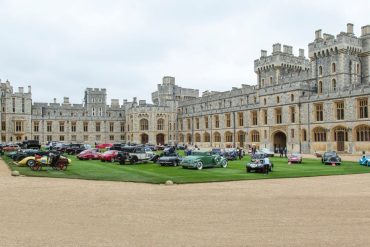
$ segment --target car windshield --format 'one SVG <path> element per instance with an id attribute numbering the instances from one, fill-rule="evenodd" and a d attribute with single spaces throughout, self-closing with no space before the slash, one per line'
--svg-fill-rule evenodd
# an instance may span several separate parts
<path id="1" fill-rule="evenodd" d="M 103 154 L 112 154 L 116 151 L 114 150 L 110 150 L 108 151 L 107 151 Z"/>

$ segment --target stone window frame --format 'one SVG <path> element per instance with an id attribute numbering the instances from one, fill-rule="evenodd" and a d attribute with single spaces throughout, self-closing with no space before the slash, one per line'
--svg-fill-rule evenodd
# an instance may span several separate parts
<path id="1" fill-rule="evenodd" d="M 323 113 L 324 106 L 323 103 L 316 103 L 315 105 L 314 103 L 315 117 L 316 118 L 314 118 L 316 122 L 322 122 L 324 120 Z"/>
<path id="2" fill-rule="evenodd" d="M 336 120 L 344 120 L 345 114 L 345 110 L 344 112 L 345 106 L 345 104 L 343 100 L 341 101 L 336 101 L 334 102 L 335 110 Z"/>
<path id="3" fill-rule="evenodd" d="M 226 133 L 225 131 L 225 142 L 233 142 L 233 134 L 231 132 L 227 131 Z"/>
<path id="4" fill-rule="evenodd" d="M 282 109 L 280 106 L 279 108 L 275 108 L 275 123 L 278 124 L 282 124 Z"/>
<path id="5" fill-rule="evenodd" d="M 322 127 L 317 127 L 312 130 L 313 138 L 314 142 L 327 142 L 327 134 L 326 129 L 325 129 Z"/>
<path id="6" fill-rule="evenodd" d="M 368 119 L 369 117 L 369 102 L 368 98 L 358 98 L 357 101 L 357 113 L 358 119 Z"/>
<path id="7" fill-rule="evenodd" d="M 260 142 L 260 136 L 259 131 L 255 130 L 254 130 L 250 132 L 251 140 L 251 142 Z"/>
<path id="8" fill-rule="evenodd" d="M 368 125 L 360 125 L 356 127 L 356 137 L 355 141 L 360 142 L 369 142 L 370 140 L 370 126 Z"/>

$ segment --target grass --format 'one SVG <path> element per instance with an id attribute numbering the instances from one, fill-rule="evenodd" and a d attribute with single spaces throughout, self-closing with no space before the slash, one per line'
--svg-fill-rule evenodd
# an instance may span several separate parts
<path id="1" fill-rule="evenodd" d="M 30 176 L 79 179 L 114 181 L 124 181 L 150 183 L 163 183 L 168 180 L 172 180 L 175 183 L 190 183 L 213 182 L 279 178 L 290 178 L 320 176 L 337 175 L 366 173 L 370 173 L 370 168 L 361 166 L 355 162 L 343 162 L 342 165 L 335 167 L 321 164 L 320 159 L 304 159 L 302 164 L 287 165 L 287 158 L 281 158 L 275 157 L 271 159 L 274 164 L 273 172 L 268 175 L 257 173 L 246 173 L 245 166 L 250 159 L 248 155 L 241 160 L 230 161 L 228 168 L 206 168 L 202 170 L 184 169 L 180 167 L 165 167 L 149 162 L 147 164 L 121 165 L 117 163 L 113 163 L 97 161 L 81 161 L 72 156 L 68 156 L 72 161 L 72 165 L 65 171 L 56 171 L 49 167 L 43 167 L 41 171 L 33 171 L 26 167 L 19 167 L 12 162 L 8 157 L 3 156 L 3 158 L 12 170 L 18 170 L 21 175 Z"/>

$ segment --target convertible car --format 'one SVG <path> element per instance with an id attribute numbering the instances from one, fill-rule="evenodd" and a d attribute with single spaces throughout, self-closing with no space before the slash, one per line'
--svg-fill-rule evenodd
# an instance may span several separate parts
<path id="1" fill-rule="evenodd" d="M 259 172 L 266 173 L 265 167 L 263 163 L 263 158 L 261 159 L 256 159 L 253 161 L 252 161 L 246 165 L 246 171 L 249 173 L 253 171 L 255 172 Z M 273 165 L 270 160 L 270 163 L 268 167 L 268 171 L 271 172 L 273 167 Z"/>
<path id="2" fill-rule="evenodd" d="M 191 155 L 184 157 L 180 164 L 183 168 L 195 168 L 199 170 L 203 169 L 203 167 L 217 167 L 215 166 L 226 168 L 228 164 L 228 160 L 224 158 L 219 155 L 215 154 L 212 155 L 210 151 L 193 151 Z"/>
<path id="3" fill-rule="evenodd" d="M 49 164 L 50 160 L 48 156 L 39 156 L 35 155 L 37 156 L 30 156 L 25 158 L 18 162 L 17 161 L 18 166 L 30 166 L 30 164 L 34 163 L 34 160 L 38 160 L 42 162 L 41 163 L 45 164 Z M 70 166 L 71 162 L 71 159 L 68 159 L 68 163 Z M 63 157 L 62 155 L 61 157 Z"/>
<path id="4" fill-rule="evenodd" d="M 159 163 L 161 166 L 168 165 L 176 166 L 181 163 L 181 158 L 178 154 L 174 152 L 175 153 L 170 153 L 162 156 L 155 162 Z"/>
<path id="5" fill-rule="evenodd" d="M 322 163 L 327 164 L 331 164 L 340 165 L 341 163 L 341 159 L 337 154 L 337 153 L 333 151 L 328 151 L 330 152 L 325 152 L 322 157 Z"/>
<path id="6" fill-rule="evenodd" d="M 365 155 L 359 160 L 359 164 L 365 166 L 370 166 L 370 156 L 365 156 Z"/>
<path id="7" fill-rule="evenodd" d="M 301 154 L 297 153 L 292 153 L 288 158 L 288 163 L 302 163 L 302 158 Z"/>

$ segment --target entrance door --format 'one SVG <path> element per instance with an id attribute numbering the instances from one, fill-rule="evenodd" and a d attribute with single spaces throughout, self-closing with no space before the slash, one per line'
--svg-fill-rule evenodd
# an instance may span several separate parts
<path id="1" fill-rule="evenodd" d="M 149 139 L 147 134 L 142 134 L 141 137 L 141 144 L 147 144 Z"/>
<path id="2" fill-rule="evenodd" d="M 164 134 L 158 134 L 156 137 L 156 141 L 158 145 L 162 145 L 165 144 L 165 138 Z"/>
<path id="3" fill-rule="evenodd" d="M 344 131 L 338 131 L 337 134 L 337 151 L 340 152 L 344 151 L 344 149 L 345 135 Z"/>
<path id="4" fill-rule="evenodd" d="M 274 145 L 274 153 L 277 150 L 284 149 L 286 146 L 287 139 L 285 133 L 278 131 L 280 132 L 276 132 L 274 135 L 273 141 Z"/>

